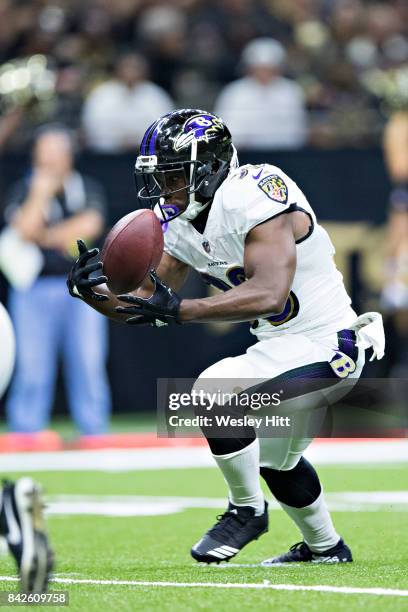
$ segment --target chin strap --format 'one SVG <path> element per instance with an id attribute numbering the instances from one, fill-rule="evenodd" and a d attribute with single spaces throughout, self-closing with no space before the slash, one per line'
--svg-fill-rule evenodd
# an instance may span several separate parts
<path id="1" fill-rule="evenodd" d="M 233 152 L 233 153 L 230 164 L 230 172 L 238 168 L 239 166 L 239 162 L 237 150 L 233 144 L 231 144 L 231 145 Z"/>
<path id="2" fill-rule="evenodd" d="M 194 199 L 191 202 L 191 195 L 190 198 L 190 202 L 187 208 L 180 216 L 180 218 L 185 219 L 190 221 L 195 219 L 198 215 L 202 211 L 209 206 L 211 200 L 204 204 L 199 202 Z"/>
<path id="3" fill-rule="evenodd" d="M 203 204 L 195 199 L 195 193 L 191 192 L 189 195 L 189 201 L 188 205 L 186 209 L 180 216 L 182 218 L 190 221 L 195 219 L 198 215 L 201 212 L 209 205 L 210 201 L 204 204 Z M 191 144 L 191 162 L 197 161 L 197 141 L 198 140 L 194 139 Z M 190 185 L 193 185 L 194 175 L 194 166 L 192 163 L 190 166 Z"/>
<path id="4" fill-rule="evenodd" d="M 195 194 L 193 191 L 189 196 L 189 202 L 187 208 L 180 216 L 180 218 L 191 221 L 195 219 L 203 210 L 209 206 L 211 200 L 203 204 L 195 199 Z M 233 153 L 230 164 L 229 172 L 233 171 L 239 166 L 239 162 L 236 148 L 231 144 L 233 151 Z M 191 145 L 191 161 L 196 161 L 197 157 L 197 142 L 194 138 Z M 194 168 L 192 163 L 191 165 L 190 172 L 190 184 L 193 183 Z"/>

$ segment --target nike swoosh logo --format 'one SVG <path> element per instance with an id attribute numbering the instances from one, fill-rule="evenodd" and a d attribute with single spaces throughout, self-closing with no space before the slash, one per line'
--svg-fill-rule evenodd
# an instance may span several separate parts
<path id="1" fill-rule="evenodd" d="M 7 539 L 10 544 L 15 545 L 19 544 L 21 541 L 21 534 L 20 529 L 16 520 L 9 496 L 7 495 L 4 500 L 4 507 L 8 529 Z"/>
<path id="2" fill-rule="evenodd" d="M 263 171 L 263 169 L 261 169 L 258 174 L 254 175 L 252 175 L 253 179 L 256 180 L 259 178 Z"/>

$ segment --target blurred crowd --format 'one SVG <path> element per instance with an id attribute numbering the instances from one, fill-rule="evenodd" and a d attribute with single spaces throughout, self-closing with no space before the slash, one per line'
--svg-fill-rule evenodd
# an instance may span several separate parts
<path id="1" fill-rule="evenodd" d="M 88 0 L 0 0 L 0 89 L 3 117 L 0 123 L 0 150 L 24 148 L 33 125 L 56 120 L 78 132 L 84 146 L 100 151 L 117 152 L 136 147 L 148 122 L 175 107 L 199 107 L 217 111 L 231 124 L 233 134 L 241 148 L 296 148 L 305 144 L 321 147 L 366 146 L 379 144 L 387 112 L 407 84 L 408 48 L 408 3 L 404 0 L 180 0 Z M 265 141 L 249 142 L 245 127 L 249 121 Z M 384 74 L 403 69 L 397 85 L 386 81 Z M 270 115 L 271 108 L 279 119 L 274 126 Z M 291 125 L 293 130 L 285 132 L 281 125 Z"/>
<path id="2" fill-rule="evenodd" d="M 64 281 L 73 261 L 75 236 L 83 236 L 89 244 L 101 237 L 107 218 L 103 187 L 75 167 L 78 146 L 99 153 L 135 152 L 148 125 L 161 115 L 180 107 L 202 108 L 218 113 L 228 125 L 239 151 L 295 150 L 305 146 L 327 149 L 382 146 L 391 186 L 387 229 L 371 251 L 384 260 L 375 262 L 376 304 L 388 317 L 388 370 L 392 376 L 408 377 L 408 0 L 97 0 L 0 0 L 0 153 L 32 151 L 31 166 L 2 201 L 3 217 L 0 221 L 0 269 L 10 284 L 8 305 L 15 327 L 17 352 L 15 374 L 7 402 L 8 426 L 20 435 L 43 434 L 50 420 L 58 358 L 62 357 L 70 410 L 82 436 L 103 434 L 107 430 L 111 401 L 105 366 L 107 352 L 106 321 L 67 294 Z M 353 223 L 344 224 L 337 251 L 356 254 L 360 245 L 343 240 Z M 365 239 L 371 233 L 369 211 Z M 30 417 L 26 415 L 26 403 L 30 402 Z"/>

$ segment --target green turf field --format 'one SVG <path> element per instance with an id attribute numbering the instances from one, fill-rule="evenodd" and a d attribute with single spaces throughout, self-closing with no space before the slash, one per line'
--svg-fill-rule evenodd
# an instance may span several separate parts
<path id="1" fill-rule="evenodd" d="M 391 505 L 380 511 L 345 511 L 333 513 L 336 526 L 353 550 L 356 563 L 338 566 L 304 565 L 270 568 L 244 567 L 281 552 L 300 539 L 296 530 L 281 510 L 270 511 L 270 531 L 258 541 L 251 544 L 227 566 L 203 566 L 195 563 L 189 556 L 189 549 L 213 523 L 218 510 L 214 508 L 195 508 L 153 516 L 135 516 L 129 517 L 81 515 L 49 515 L 49 529 L 57 555 L 56 578 L 73 580 L 75 584 L 53 583 L 51 589 L 68 589 L 70 596 L 70 610 L 92 611 L 179 610 L 277 610 L 288 611 L 335 610 L 401 611 L 408 606 L 408 597 L 301 590 L 272 590 L 264 581 L 274 585 L 325 585 L 329 587 L 408 589 L 408 541 L 407 507 L 397 510 Z M 43 483 L 50 501 L 66 496 L 67 500 L 91 495 L 93 500 L 106 496 L 199 497 L 223 497 L 225 493 L 224 483 L 216 469 L 194 469 L 111 473 L 95 472 L 44 472 L 32 475 Z M 405 465 L 388 465 L 383 468 L 358 466 L 322 467 L 319 472 L 327 492 L 403 491 L 407 484 L 407 469 Z M 86 580 L 163 582 L 178 583 L 179 587 L 127 584 L 85 584 L 77 581 Z M 241 584 L 241 588 L 196 587 L 190 583 Z M 10 559 L 5 557 L 1 572 L 2 576 L 13 576 L 14 569 Z M 1 580 L 0 590 L 15 589 L 15 583 Z"/>

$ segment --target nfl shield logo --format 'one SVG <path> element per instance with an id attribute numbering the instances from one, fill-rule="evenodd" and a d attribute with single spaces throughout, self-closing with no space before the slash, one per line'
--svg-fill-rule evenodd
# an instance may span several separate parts
<path id="1" fill-rule="evenodd" d="M 208 241 L 204 241 L 203 240 L 202 245 L 204 249 L 207 253 L 210 253 L 211 249 L 210 250 L 210 245 Z"/>

